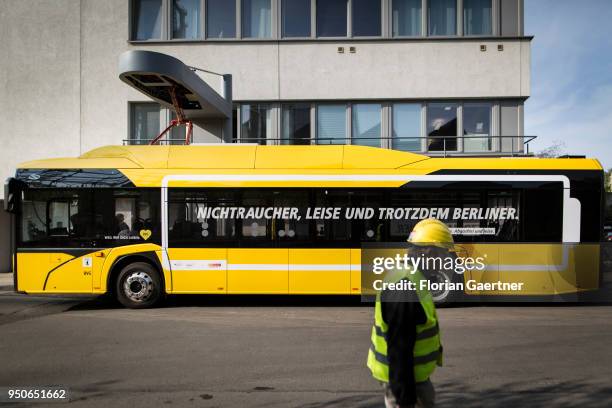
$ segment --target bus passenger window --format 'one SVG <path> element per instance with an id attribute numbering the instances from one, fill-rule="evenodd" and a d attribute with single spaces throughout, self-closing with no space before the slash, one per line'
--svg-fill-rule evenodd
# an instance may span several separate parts
<path id="1" fill-rule="evenodd" d="M 22 202 L 21 223 L 21 241 L 25 242 L 38 241 L 42 239 L 46 236 L 46 204 L 44 201 L 32 200 L 28 200 L 24 197 Z"/>
<path id="2" fill-rule="evenodd" d="M 262 240 L 269 237 L 270 229 L 268 223 L 272 221 L 265 218 L 256 216 L 254 217 L 245 217 L 242 221 L 241 235 L 243 239 L 250 240 L 257 239 Z M 247 207 L 264 208 L 269 206 L 269 201 L 266 196 L 269 196 L 269 192 L 264 195 L 261 191 L 257 192 L 245 191 L 243 194 L 241 206 Z"/>
<path id="3" fill-rule="evenodd" d="M 299 220 L 291 217 L 288 219 L 278 219 L 274 220 L 274 231 L 278 240 L 285 243 L 292 242 L 308 242 L 310 239 L 310 225 L 309 221 L 303 217 Z M 284 194 L 278 190 L 273 193 L 274 201 L 274 207 L 280 209 L 297 209 L 299 214 L 305 214 L 309 203 L 309 193 L 306 191 L 293 191 L 289 194 Z"/>
<path id="4" fill-rule="evenodd" d="M 69 234 L 70 220 L 73 220 L 69 213 L 69 203 L 65 201 L 50 201 L 48 207 L 48 212 L 49 236 L 68 236 Z"/>
<path id="5" fill-rule="evenodd" d="M 234 193 L 228 190 L 178 189 L 170 192 L 169 199 L 169 231 L 170 245 L 176 247 L 197 247 L 201 246 L 224 247 L 235 246 L 236 220 L 218 214 L 214 209 L 235 206 Z"/>
<path id="6" fill-rule="evenodd" d="M 131 227 L 134 223 L 136 216 L 135 217 L 136 207 L 136 198 L 130 198 L 122 197 L 120 198 L 115 198 L 115 210 L 114 231 L 114 235 L 121 237 L 127 237 L 134 234 Z"/>

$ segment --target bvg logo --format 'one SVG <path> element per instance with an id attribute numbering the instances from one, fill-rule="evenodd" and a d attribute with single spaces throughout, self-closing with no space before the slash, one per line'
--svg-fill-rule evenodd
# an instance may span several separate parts
<path id="1" fill-rule="evenodd" d="M 147 240 L 151 237 L 152 233 L 152 231 L 148 229 L 143 229 L 139 231 L 139 235 L 145 240 Z"/>

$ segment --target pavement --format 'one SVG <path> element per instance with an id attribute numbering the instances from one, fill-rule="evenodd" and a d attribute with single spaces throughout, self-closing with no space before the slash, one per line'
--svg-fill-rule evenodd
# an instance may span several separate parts
<path id="1" fill-rule="evenodd" d="M 14 286 L 13 277 L 13 273 L 0 273 L 0 291 L 6 291 L 13 290 L 13 284 Z"/>
<path id="2" fill-rule="evenodd" d="M 3 292 L 0 296 L 0 386 L 59 385 L 70 388 L 71 407 L 223 407 L 368 408 L 383 407 L 379 385 L 371 378 L 365 366 L 373 310 L 356 299 L 325 297 L 303 298 L 277 297 L 219 297 L 191 296 L 170 298 L 164 308 L 145 310 L 127 310 L 105 298 L 61 297 L 42 297 Z M 445 352 L 445 366 L 436 371 L 433 380 L 438 391 L 438 407 L 612 407 L 612 346 L 612 306 L 530 305 L 478 305 L 439 309 Z"/>

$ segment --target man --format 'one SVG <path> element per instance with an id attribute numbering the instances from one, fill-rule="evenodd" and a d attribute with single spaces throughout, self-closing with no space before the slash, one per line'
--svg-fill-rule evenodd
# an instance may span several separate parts
<path id="1" fill-rule="evenodd" d="M 396 282 L 406 280 L 413 282 L 416 290 L 385 290 L 377 296 L 375 310 L 375 322 L 371 336 L 372 344 L 369 351 L 367 364 L 374 378 L 381 382 L 385 390 L 385 404 L 387 408 L 426 407 L 433 407 L 435 402 L 435 390 L 429 378 L 437 366 L 442 366 L 442 348 L 436 311 L 431 295 L 427 289 L 421 290 L 419 283 L 426 278 L 419 270 L 412 271 L 390 271 L 386 279 Z M 435 219 L 421 220 L 414 228 L 407 241 L 415 245 L 409 255 L 418 257 L 422 254 L 429 257 L 433 253 L 444 256 L 453 245 L 452 235 L 448 227 L 440 221 Z"/>
<path id="2" fill-rule="evenodd" d="M 121 213 L 117 213 L 115 217 L 116 218 L 115 223 L 116 221 L 116 233 L 120 236 L 124 236 L 128 234 L 129 232 L 129 227 L 125 221 L 125 216 Z"/>

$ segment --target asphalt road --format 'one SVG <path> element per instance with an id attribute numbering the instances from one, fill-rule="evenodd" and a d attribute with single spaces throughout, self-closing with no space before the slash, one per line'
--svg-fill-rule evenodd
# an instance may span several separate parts
<path id="1" fill-rule="evenodd" d="M 71 389 L 71 407 L 152 406 L 181 407 L 353 407 L 366 408 L 383 407 L 379 385 L 370 377 L 365 365 L 373 309 L 356 301 L 313 298 L 221 298 L 193 297 L 171 299 L 165 308 L 138 311 L 123 309 L 104 299 L 31 297 L 4 292 L 0 294 L 0 386 L 61 385 Z M 439 311 L 445 350 L 445 366 L 434 374 L 440 407 L 510 407 L 514 406 L 595 407 L 612 407 L 612 306 L 501 306 L 458 307 Z"/>

